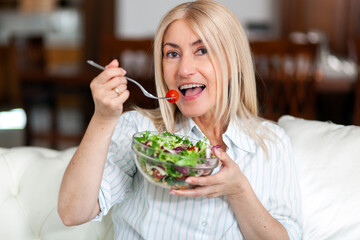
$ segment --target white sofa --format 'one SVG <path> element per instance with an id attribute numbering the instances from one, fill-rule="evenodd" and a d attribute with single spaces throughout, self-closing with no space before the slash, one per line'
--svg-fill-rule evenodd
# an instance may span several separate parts
<path id="1" fill-rule="evenodd" d="M 304 232 L 303 239 L 312 239 L 316 240 L 325 239 L 360 239 L 360 127 L 339 125 L 323 122 L 311 121 L 285 116 L 279 120 L 279 125 L 283 127 L 291 138 L 294 150 L 302 193 L 304 212 Z M 8 149 L 0 147 L 0 240 L 28 240 L 32 239 L 55 240 L 71 240 L 112 239 L 113 231 L 111 220 L 109 215 L 101 222 L 93 222 L 74 227 L 67 227 L 63 225 L 57 213 L 57 198 L 62 175 L 75 149 L 71 148 L 63 151 L 34 147 L 18 147 Z"/>
<path id="2" fill-rule="evenodd" d="M 62 177 L 66 167 L 74 152 L 75 148 L 68 149 L 63 151 L 58 151 L 45 148 L 33 147 L 17 147 L 8 149 L 0 148 L 0 240 L 98 240 L 113 240 L 113 234 L 112 223 L 110 215 L 105 218 L 102 222 L 93 222 L 78 226 L 72 227 L 65 227 L 58 216 L 57 207 L 58 194 Z"/>

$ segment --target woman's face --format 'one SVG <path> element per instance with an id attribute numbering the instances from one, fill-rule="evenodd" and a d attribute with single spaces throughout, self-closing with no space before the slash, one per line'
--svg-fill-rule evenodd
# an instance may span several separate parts
<path id="1" fill-rule="evenodd" d="M 180 92 L 180 98 L 176 103 L 181 112 L 186 116 L 193 117 L 211 116 L 215 108 L 216 100 L 216 92 L 217 84 L 216 82 L 215 67 L 221 76 L 220 68 L 218 62 L 214 66 L 211 61 L 207 49 L 201 40 L 183 20 L 177 20 L 170 25 L 165 33 L 163 41 L 163 62 L 162 60 L 165 81 L 169 89 L 174 89 Z"/>

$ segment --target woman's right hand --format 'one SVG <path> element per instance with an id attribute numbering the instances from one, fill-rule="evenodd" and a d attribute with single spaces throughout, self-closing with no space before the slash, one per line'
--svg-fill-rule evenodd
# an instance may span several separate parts
<path id="1" fill-rule="evenodd" d="M 63 179 L 60 190 L 58 204 L 58 211 L 61 218 L 65 225 L 77 225 L 91 220 L 99 213 L 100 209 L 98 198 L 107 155 L 112 135 L 117 121 L 123 111 L 123 105 L 130 95 L 127 89 L 127 81 L 125 77 L 126 71 L 120 67 L 117 60 L 113 60 L 104 71 L 94 78 L 90 85 L 95 105 L 95 111 L 82 140 L 66 170 Z M 118 94 L 114 89 L 118 88 Z"/>
<path id="2" fill-rule="evenodd" d="M 92 80 L 90 86 L 94 102 L 95 108 L 94 116 L 98 117 L 104 120 L 117 120 L 122 113 L 123 109 L 124 102 L 128 99 L 130 94 L 127 88 L 127 81 L 125 77 L 126 71 L 119 67 L 119 62 L 116 60 L 114 60 L 107 65 L 105 70 Z M 114 91 L 117 87 L 118 92 Z"/>

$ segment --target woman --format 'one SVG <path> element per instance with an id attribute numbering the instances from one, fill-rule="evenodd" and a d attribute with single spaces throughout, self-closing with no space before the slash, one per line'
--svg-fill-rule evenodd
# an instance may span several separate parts
<path id="1" fill-rule="evenodd" d="M 181 98 L 175 104 L 159 100 L 159 108 L 151 111 L 139 109 L 123 114 L 123 103 L 130 97 L 126 87 L 125 70 L 119 67 L 116 60 L 112 61 L 103 72 L 92 81 L 91 87 L 95 105 L 95 111 L 84 137 L 66 170 L 60 192 L 58 211 L 65 225 L 74 225 L 101 218 L 111 207 L 116 239 L 301 239 L 301 209 L 299 189 L 294 166 L 290 142 L 284 131 L 274 124 L 260 119 L 257 115 L 256 87 L 249 45 L 244 32 L 237 19 L 227 8 L 211 0 L 200 0 L 177 6 L 164 17 L 158 27 L 154 43 L 155 73 L 156 88 L 159 96 L 164 96 L 169 89 L 178 89 Z M 168 131 L 202 140 L 206 135 L 211 145 L 220 145 L 222 150 L 217 150 L 213 153 L 221 160 L 221 167 L 213 175 L 205 177 L 188 177 L 186 181 L 199 187 L 187 190 L 168 190 L 157 187 L 146 180 L 137 172 L 130 146 L 133 134 L 144 130 L 157 131 Z"/>

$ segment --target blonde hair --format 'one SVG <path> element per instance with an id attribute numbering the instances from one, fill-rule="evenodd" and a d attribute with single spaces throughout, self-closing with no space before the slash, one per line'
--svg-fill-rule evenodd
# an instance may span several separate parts
<path id="1" fill-rule="evenodd" d="M 199 0 L 197 1 L 184 3 L 177 6 L 170 11 L 164 16 L 157 29 L 154 42 L 154 59 L 156 88 L 158 96 L 164 96 L 169 89 L 168 89 L 164 79 L 162 64 L 163 52 L 163 41 L 164 35 L 171 23 L 180 19 L 186 22 L 199 37 L 205 45 L 209 52 L 212 63 L 217 59 L 220 64 L 222 76 L 217 73 L 217 82 L 218 86 L 223 85 L 222 89 L 218 87 L 216 99 L 217 99 L 215 113 L 216 121 L 221 121 L 225 125 L 234 120 L 243 126 L 250 136 L 254 138 L 262 145 L 264 144 L 254 129 L 259 125 L 259 122 L 256 89 L 256 84 L 251 52 L 246 34 L 240 23 L 234 14 L 227 8 L 221 4 L 211 0 Z M 165 101 L 159 101 L 159 109 L 147 111 L 147 115 L 151 117 L 159 130 L 166 130 L 172 132 L 176 131 L 175 127 L 178 122 L 182 123 L 184 119 L 176 105 Z"/>

